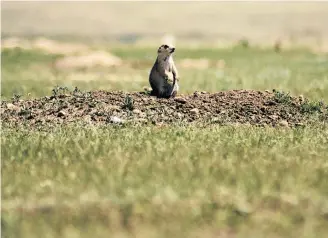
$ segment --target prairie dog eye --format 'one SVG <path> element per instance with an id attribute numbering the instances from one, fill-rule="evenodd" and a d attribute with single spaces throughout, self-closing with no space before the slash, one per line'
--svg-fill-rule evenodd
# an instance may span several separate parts
<path id="1" fill-rule="evenodd" d="M 164 45 L 164 49 L 168 49 L 170 47 L 168 45 Z"/>

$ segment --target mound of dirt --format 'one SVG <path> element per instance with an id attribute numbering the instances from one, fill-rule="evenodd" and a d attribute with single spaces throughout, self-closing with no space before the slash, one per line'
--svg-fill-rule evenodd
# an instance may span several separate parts
<path id="1" fill-rule="evenodd" d="M 69 55 L 77 53 L 86 52 L 90 50 L 89 47 L 83 44 L 79 43 L 68 43 L 60 42 L 45 38 L 37 38 L 32 44 L 34 48 L 42 50 L 47 53 L 54 54 L 58 54 Z"/>
<path id="2" fill-rule="evenodd" d="M 19 38 L 17 37 L 9 37 L 11 38 L 4 39 L 2 40 L 1 45 L 2 49 L 10 49 L 18 47 L 27 50 L 32 49 L 32 45 L 31 44 L 28 40 Z"/>
<path id="3" fill-rule="evenodd" d="M 122 60 L 118 57 L 111 54 L 107 52 L 101 51 L 93 51 L 95 52 L 91 52 L 85 53 L 81 55 L 67 56 L 63 58 L 58 59 L 55 63 L 55 67 L 58 69 L 71 69 L 86 68 L 90 68 L 98 66 L 104 67 L 121 66 L 122 64 Z"/>
<path id="4" fill-rule="evenodd" d="M 120 91 L 114 92 L 101 91 L 85 92 L 76 90 L 68 94 L 60 94 L 32 100 L 16 100 L 11 102 L 1 101 L 1 111 L 3 124 L 14 126 L 25 124 L 32 126 L 64 124 L 75 122 L 91 124 L 106 124 L 115 123 L 122 124 L 126 123 L 143 124 L 151 123 L 159 125 L 166 124 L 180 124 L 198 122 L 206 124 L 246 124 L 264 126 L 264 125 L 290 127 L 306 125 L 309 119 L 315 115 L 318 120 L 328 122 L 327 106 L 322 104 L 310 104 L 302 98 L 287 97 L 266 91 L 236 90 L 213 93 L 199 92 L 185 96 L 181 96 L 174 99 L 159 99 L 148 95 L 144 92 L 125 93 Z"/>

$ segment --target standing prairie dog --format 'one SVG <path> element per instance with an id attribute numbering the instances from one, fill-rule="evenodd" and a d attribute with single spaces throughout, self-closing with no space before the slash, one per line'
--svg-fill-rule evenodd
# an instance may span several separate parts
<path id="1" fill-rule="evenodd" d="M 176 48 L 165 45 L 161 45 L 158 49 L 157 54 L 157 58 L 152 68 L 149 76 L 149 80 L 152 90 L 151 95 L 156 96 L 162 98 L 166 98 L 175 97 L 179 89 L 178 80 L 178 72 L 175 66 L 172 55 Z"/>

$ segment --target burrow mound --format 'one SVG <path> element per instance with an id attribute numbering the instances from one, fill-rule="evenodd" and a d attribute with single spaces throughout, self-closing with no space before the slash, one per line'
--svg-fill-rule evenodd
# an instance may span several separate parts
<path id="1" fill-rule="evenodd" d="M 327 106 L 320 102 L 311 102 L 301 97 L 292 97 L 287 94 L 278 92 L 243 90 L 224 91 L 215 93 L 199 92 L 184 96 L 182 95 L 173 99 L 161 99 L 147 95 L 145 92 L 133 92 L 127 93 L 119 91 L 112 92 L 102 91 L 83 92 L 76 90 L 67 94 L 59 94 L 57 91 L 54 95 L 32 100 L 14 100 L 1 102 L 1 111 L 2 123 L 13 126 L 22 125 L 36 126 L 65 124 L 77 122 L 91 124 L 145 124 L 150 123 L 159 125 L 168 124 L 198 123 L 211 124 L 241 124 L 279 126 L 286 126 L 290 127 L 306 125 L 314 118 L 318 121 L 328 122 Z"/>

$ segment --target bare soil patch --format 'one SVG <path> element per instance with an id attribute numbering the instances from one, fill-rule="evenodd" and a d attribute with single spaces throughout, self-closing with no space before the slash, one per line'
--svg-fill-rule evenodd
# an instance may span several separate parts
<path id="1" fill-rule="evenodd" d="M 317 121 L 328 122 L 327 106 L 322 103 L 318 106 L 310 104 L 302 97 L 292 97 L 288 96 L 278 97 L 275 93 L 267 91 L 239 90 L 224 91 L 215 93 L 201 92 L 196 92 L 190 95 L 181 95 L 173 99 L 161 99 L 149 96 L 146 92 L 133 92 L 127 93 L 119 91 L 112 92 L 102 91 L 83 92 L 76 90 L 67 94 L 55 92 L 54 95 L 32 100 L 23 100 L 1 101 L 2 123 L 14 126 L 25 124 L 31 126 L 54 125 L 65 124 L 74 122 L 99 125 L 112 124 L 146 124 L 151 123 L 156 125 L 197 123 L 210 124 L 245 124 L 261 126 L 276 126 L 287 127 L 304 126 L 312 122 L 311 118 Z"/>
<path id="2" fill-rule="evenodd" d="M 103 67 L 122 66 L 122 61 L 120 58 L 109 53 L 104 51 L 95 51 L 93 52 L 86 53 L 82 55 L 67 56 L 63 58 L 58 59 L 55 63 L 55 67 L 58 69 L 69 69 L 90 68 L 99 66 Z"/>
<path id="3" fill-rule="evenodd" d="M 2 44 L 2 48 L 9 48 L 9 49 L 18 47 L 26 50 L 35 49 L 40 50 L 46 53 L 53 54 L 71 55 L 73 54 L 90 51 L 90 48 L 88 46 L 81 43 L 75 43 L 61 42 L 46 38 L 42 37 L 34 39 L 36 40 L 31 40 L 23 38 L 15 37 L 10 37 L 4 39 L 1 44 Z"/>

